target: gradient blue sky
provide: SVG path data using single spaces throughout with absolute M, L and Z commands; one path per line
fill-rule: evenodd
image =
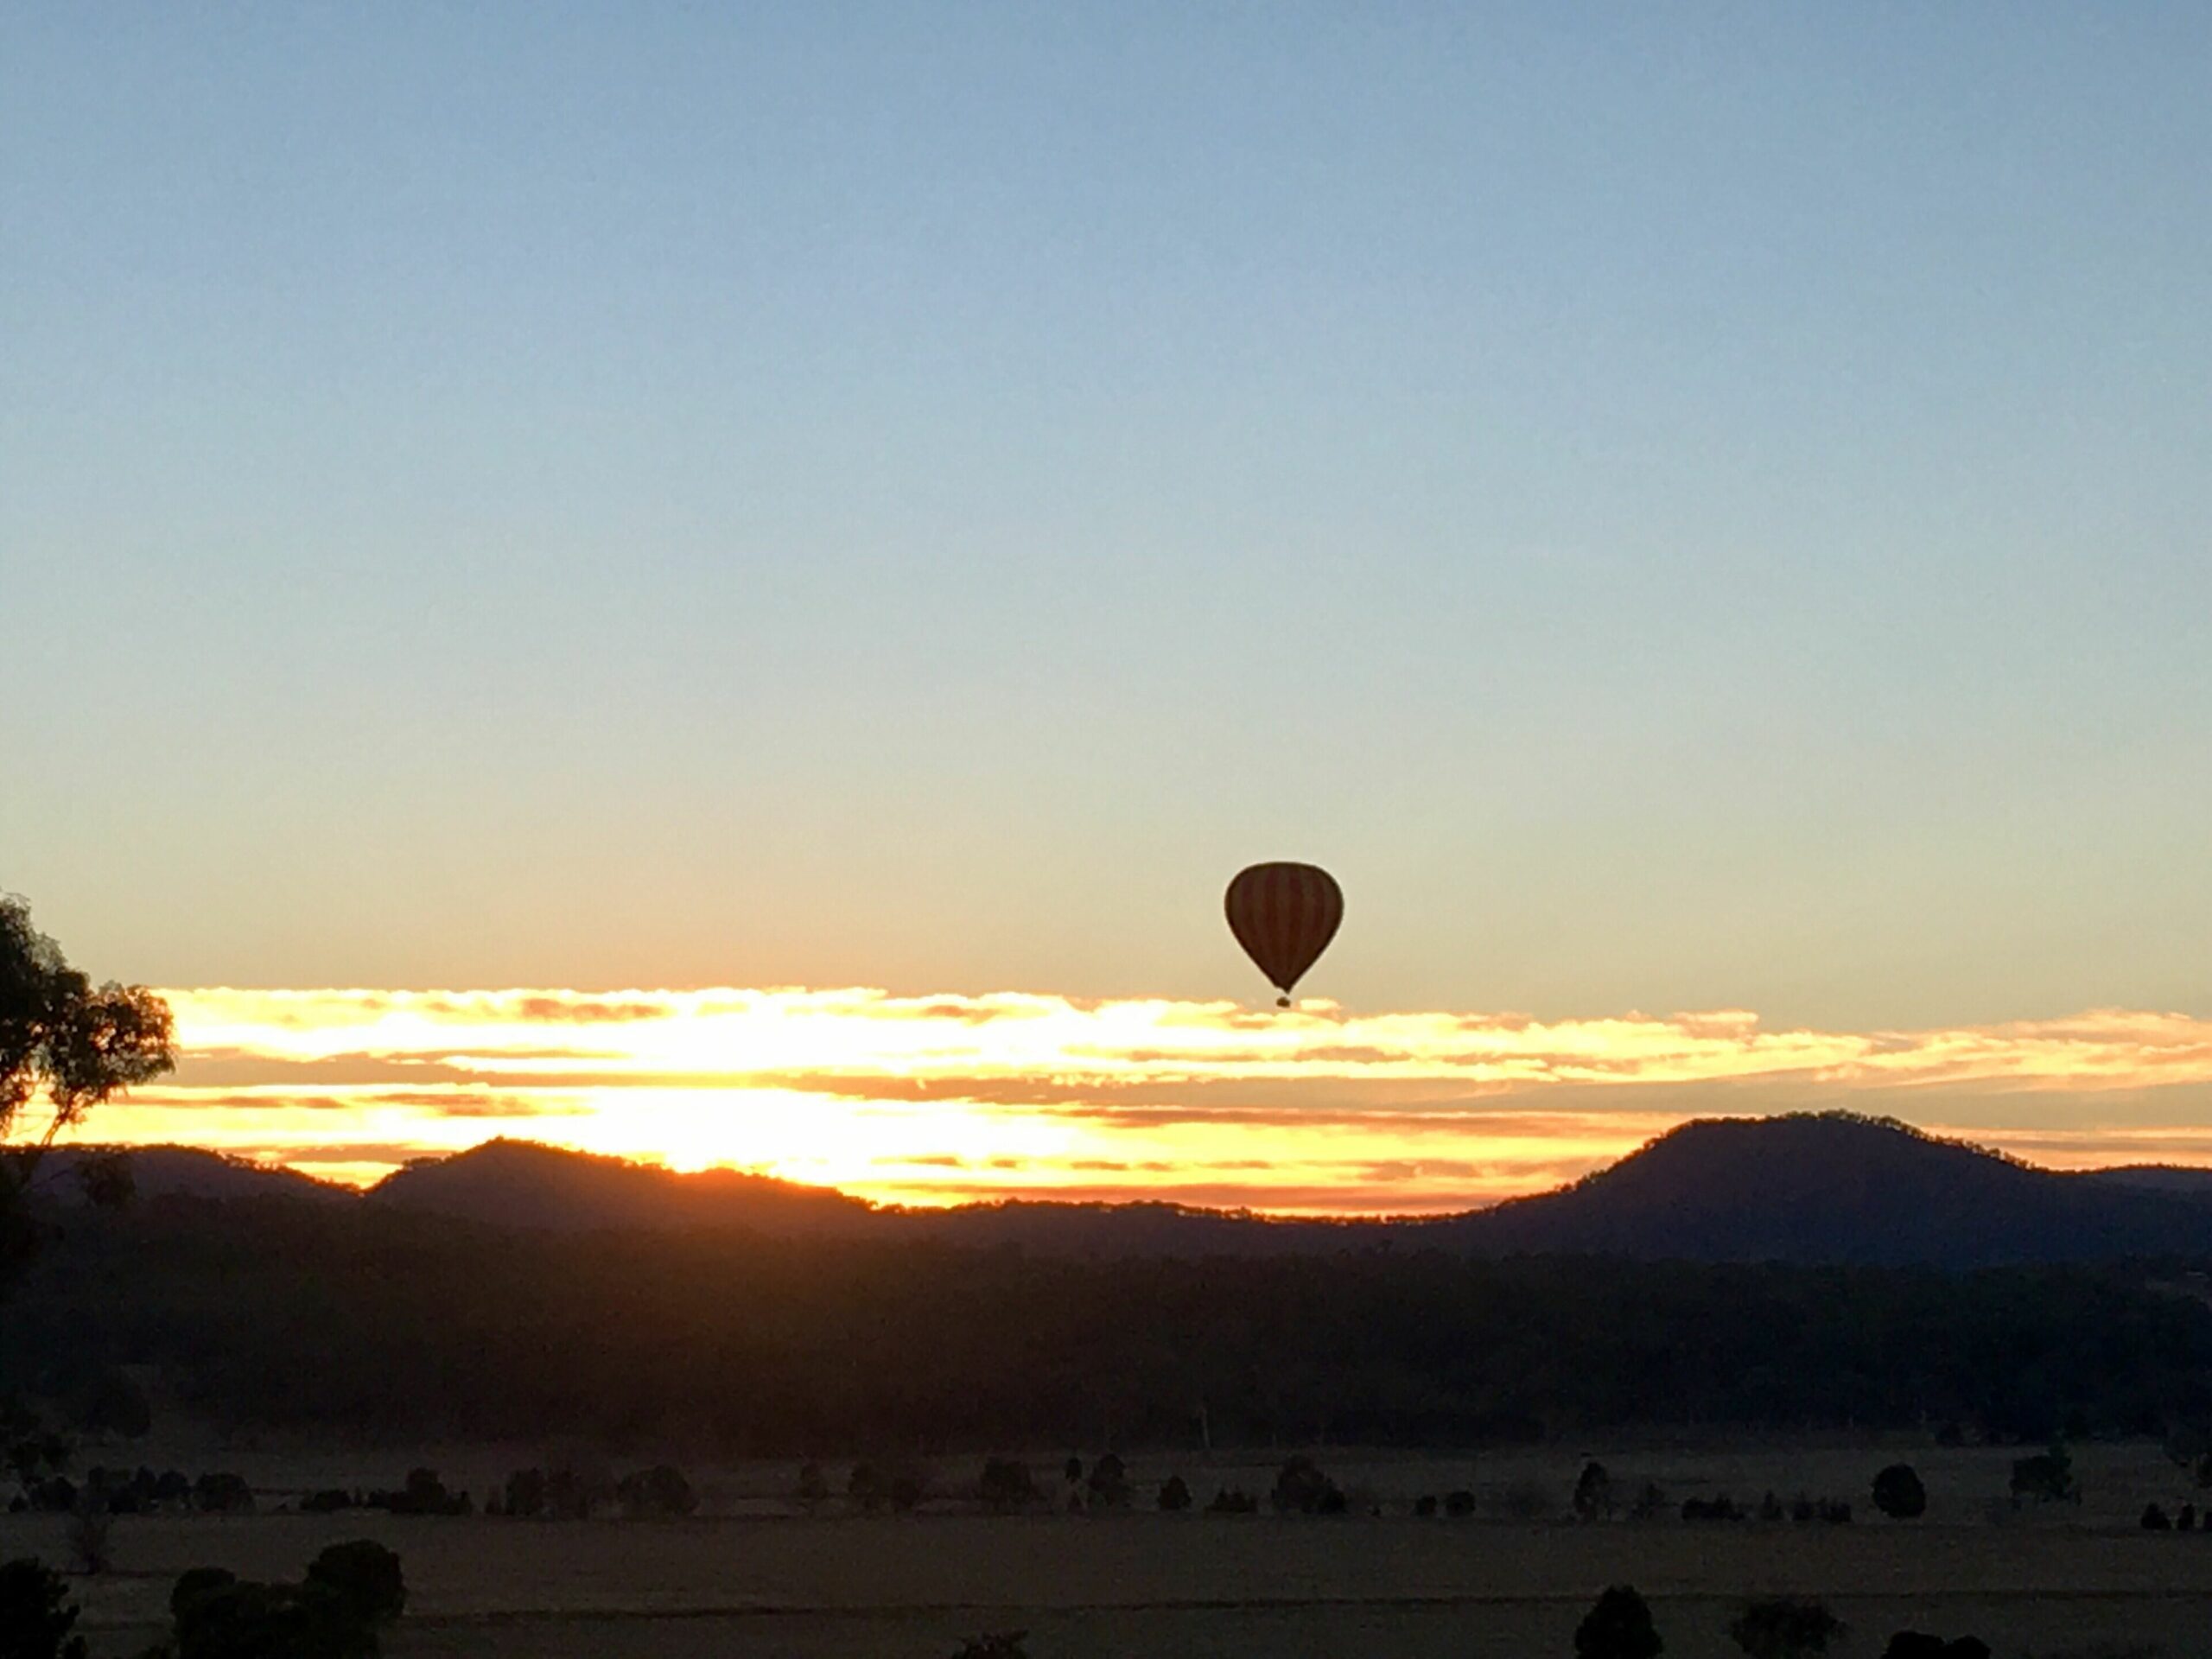
M 1311 857 L 1342 876 L 1351 918 L 1310 989 L 1361 1007 L 1515 1008 L 1560 1016 L 1734 1006 L 1838 1028 L 2037 1018 L 2103 1005 L 2212 1011 L 2212 10 L 2189 6 L 11 6 L 0 21 L 0 874 L 90 969 L 168 985 L 815 985 L 1261 998 L 1219 923 L 1219 889 L 1249 859 Z

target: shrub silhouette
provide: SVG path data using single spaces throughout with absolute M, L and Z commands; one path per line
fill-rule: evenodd
M 2146 1505 L 2141 1515 L 2139 1523 L 2142 1529 L 2148 1530 L 2171 1530 L 2172 1522 L 2162 1506 L 2154 1502 Z
M 1433 1517 L 1437 1515 L 1439 1509 L 1439 1500 L 1434 1494 L 1425 1494 L 1417 1497 L 1414 1505 L 1414 1514 L 1422 1518 Z
M 171 1591 L 168 1605 L 173 1620 L 179 1617 L 184 1605 L 210 1592 L 237 1582 L 237 1575 L 229 1570 L 213 1567 L 189 1568 L 178 1578 Z
M 1334 1484 L 1307 1456 L 1293 1456 L 1281 1466 L 1270 1497 L 1270 1504 L 1279 1512 L 1306 1514 L 1342 1513 L 1346 1505 L 1343 1496 Z
M 221 1569 L 195 1568 L 179 1578 L 170 1597 L 176 1659 L 364 1659 L 378 1652 L 378 1632 L 404 1610 L 406 1590 L 397 1554 L 372 1541 L 358 1541 L 328 1547 L 315 1558 L 300 1585 L 245 1581 Z
M 966 1639 L 951 1659 L 1027 1659 L 1025 1645 L 1027 1632 L 1023 1630 L 983 1634 Z
M 1914 1519 L 1924 1513 L 1928 1503 L 1924 1485 L 1911 1465 L 1897 1462 L 1885 1468 L 1877 1474 L 1872 1487 L 1872 1503 L 1885 1516 L 1894 1519 Z
M 82 1637 L 71 1635 L 80 1610 L 67 1599 L 67 1587 L 61 1576 L 29 1557 L 0 1562 L 0 1654 L 13 1659 L 83 1659 L 87 1649 Z
M 1158 1508 L 1166 1512 L 1181 1512 L 1188 1510 L 1192 1504 L 1192 1496 L 1186 1483 L 1179 1474 L 1172 1474 L 1161 1487 L 1158 1499 Z
M 1092 1507 L 1117 1508 L 1126 1506 L 1129 1500 L 1130 1490 L 1125 1465 L 1119 1455 L 1109 1452 L 1094 1461 L 1088 1479 L 1089 1500 Z
M 1256 1514 L 1259 1503 L 1255 1497 L 1239 1489 L 1224 1487 L 1218 1490 L 1207 1506 L 1206 1513 L 1225 1515 Z
M 2012 1462 L 2009 1493 L 2016 1503 L 2024 1497 L 2038 1501 L 2080 1501 L 2080 1489 L 2073 1476 L 2070 1455 L 2063 1443 L 2055 1441 L 2047 1452 Z
M 1573 1637 L 1577 1659 L 1656 1659 L 1665 1646 L 1653 1623 L 1647 1603 L 1632 1586 L 1617 1586 L 1607 1588 L 1579 1624 Z
M 1444 1502 L 1445 1513 L 1450 1518 L 1465 1518 L 1472 1516 L 1476 1508 L 1475 1494 L 1469 1489 L 1457 1489 L 1446 1494 Z
M 1821 1603 L 1786 1599 L 1773 1599 L 1751 1603 L 1729 1627 L 1730 1637 L 1751 1659 L 1794 1659 L 1825 1653 L 1829 1643 L 1843 1635 L 1846 1626 Z
M 406 1597 L 402 1564 L 395 1551 L 372 1540 L 358 1540 L 328 1546 L 317 1555 L 306 1571 L 305 1582 L 309 1586 L 319 1586 L 334 1593 L 354 1618 L 373 1628 L 396 1621 L 404 1611 Z

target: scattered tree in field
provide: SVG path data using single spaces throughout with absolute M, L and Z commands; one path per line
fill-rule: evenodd
M 978 1482 L 977 1495 L 982 1503 L 995 1512 L 1005 1513 L 1029 1507 L 1039 1502 L 1043 1497 L 1027 1465 L 1020 1460 L 995 1458 L 987 1459 Z
M 402 1564 L 396 1553 L 375 1541 L 359 1540 L 328 1546 L 316 1556 L 307 1570 L 306 1584 L 320 1586 L 336 1595 L 358 1621 L 374 1628 L 396 1621 L 404 1611 L 406 1597 Z
M 1124 1462 L 1117 1454 L 1109 1452 L 1093 1462 L 1087 1482 L 1090 1507 L 1109 1509 L 1126 1507 L 1129 1501 L 1130 1487 Z
M 1728 1628 L 1731 1637 L 1751 1659 L 1800 1659 L 1825 1653 L 1830 1643 L 1842 1637 L 1846 1627 L 1822 1603 L 1788 1599 L 1772 1599 L 1750 1603 Z
M 1877 1509 L 1891 1519 L 1912 1519 L 1923 1514 L 1927 1506 L 1927 1496 L 1923 1482 L 1910 1465 L 1898 1463 L 1886 1466 L 1877 1474 L 1872 1487 L 1872 1500 Z
M 918 1470 L 903 1470 L 894 1474 L 888 1484 L 887 1495 L 892 1508 L 895 1513 L 904 1514 L 912 1513 L 920 1505 L 927 1493 L 926 1480 Z
M 1656 1483 L 1647 1480 L 1641 1487 L 1628 1510 L 1629 1519 L 1637 1522 L 1648 1522 L 1660 1518 L 1667 1510 L 1668 1502 L 1665 1493 Z
M 1463 1519 L 1470 1517 L 1475 1513 L 1477 1503 L 1474 1491 L 1467 1489 L 1455 1489 L 1445 1496 L 1443 1510 L 1448 1518 Z
M 1237 1488 L 1224 1487 L 1218 1489 L 1206 1508 L 1206 1513 L 1212 1515 L 1244 1515 L 1257 1513 L 1258 1501 L 1255 1497 Z
M 2055 1441 L 2046 1452 L 2012 1462 L 2009 1493 L 2016 1503 L 2024 1497 L 2038 1501 L 2081 1501 L 2080 1488 L 2073 1475 L 2070 1454 L 2063 1442 Z
M 2196 1529 L 2197 1522 L 2197 1510 L 2193 1503 L 2184 1502 L 2180 1506 L 2175 1519 L 2175 1526 L 2177 1530 L 2188 1531 Z
M 951 1659 L 1027 1659 L 1025 1644 L 1027 1633 L 1025 1630 L 980 1635 L 965 1640 Z
M 1587 1522 L 1610 1518 L 1613 1511 L 1614 1503 L 1611 1478 L 1602 1464 L 1593 1459 L 1586 1462 L 1577 1480 L 1572 1499 L 1573 1510 L 1579 1519 Z
M 13 1659 L 83 1659 L 87 1650 L 83 1638 L 70 1634 L 80 1611 L 68 1598 L 67 1587 L 61 1576 L 29 1557 L 0 1562 L 0 1654 Z
M 410 1470 L 401 1490 L 368 1492 L 361 1506 L 402 1515 L 423 1516 L 457 1516 L 473 1513 L 473 1502 L 466 1491 L 450 1491 L 434 1470 L 420 1467 Z
M 1310 1458 L 1298 1454 L 1286 1460 L 1280 1468 L 1270 1494 L 1270 1505 L 1279 1512 L 1316 1513 L 1331 1483 Z
M 1439 1509 L 1439 1500 L 1434 1494 L 1422 1494 L 1416 1498 L 1413 1510 L 1417 1517 L 1432 1518 L 1437 1515 Z
M 1656 1659 L 1664 1648 L 1644 1599 L 1631 1586 L 1618 1586 L 1607 1588 L 1578 1626 L 1573 1638 L 1577 1659 Z
M 2172 1522 L 2162 1506 L 2154 1502 L 2146 1505 L 2140 1516 L 2139 1525 L 2145 1530 L 2171 1530 Z
M 1160 1488 L 1157 1505 L 1163 1512 L 1179 1513 L 1190 1509 L 1193 1500 L 1188 1484 L 1179 1474 L 1172 1474 Z
M 406 1600 L 404 1578 L 397 1554 L 371 1540 L 331 1546 L 318 1555 L 299 1585 L 245 1581 L 222 1569 L 195 1568 L 180 1577 L 170 1596 L 175 1659 L 367 1659 L 378 1652 L 379 1630 L 398 1618 Z
M 1770 1488 L 1764 1494 L 1757 1512 L 1758 1520 L 1767 1523 L 1779 1522 L 1786 1518 L 1787 1510 L 1776 1492 Z

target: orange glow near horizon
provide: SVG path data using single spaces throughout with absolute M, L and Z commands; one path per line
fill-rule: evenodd
M 2057 1165 L 2127 1161 L 2212 1162 L 2212 1023 L 2171 1014 L 2099 1011 L 2066 1020 L 1922 1032 L 1770 1030 L 1746 1011 L 1544 1021 L 1507 1014 L 1353 1014 L 1319 1001 L 1280 1014 L 1227 1003 L 1085 1002 L 1033 993 L 896 998 L 874 990 L 503 991 L 238 990 L 172 991 L 182 1060 L 177 1075 L 98 1110 L 84 1138 L 125 1143 L 188 1142 L 363 1183 L 414 1157 L 462 1150 L 500 1134 L 693 1168 L 725 1164 L 903 1204 L 943 1204 L 989 1197 L 1153 1198 L 1294 1213 L 1412 1212 L 1464 1208 L 1552 1186 L 1614 1159 L 1687 1117 L 1838 1107 L 1901 1116 Z

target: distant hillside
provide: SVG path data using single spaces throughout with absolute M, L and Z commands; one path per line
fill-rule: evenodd
M 779 1234 L 854 1231 L 868 1219 L 872 1206 L 842 1192 L 721 1168 L 684 1174 L 655 1166 L 558 1149 L 532 1142 L 499 1139 L 454 1156 L 413 1161 L 368 1190 L 365 1202 L 378 1207 L 441 1214 L 510 1228 L 566 1230 L 609 1229 L 653 1230 L 737 1226 Z
M 83 1202 L 85 1194 L 76 1175 L 89 1159 L 122 1154 L 130 1170 L 134 1197 L 143 1202 L 177 1197 L 215 1200 L 276 1198 L 321 1205 L 345 1204 L 357 1198 L 352 1188 L 315 1179 L 296 1171 L 183 1146 L 156 1146 L 122 1148 L 67 1145 L 48 1152 L 40 1167 L 37 1189 L 42 1197 L 66 1205 Z
M 512 1230 L 667 1231 L 735 1228 L 779 1236 L 855 1236 L 1075 1257 L 1266 1256 L 1375 1248 L 1433 1249 L 1478 1255 L 1609 1255 L 1643 1260 L 1974 1267 L 2212 1254 L 2212 1171 L 2151 1166 L 2076 1173 L 2045 1170 L 1886 1121 L 1831 1115 L 1689 1122 L 1618 1163 L 1555 1192 L 1437 1219 L 1287 1220 L 1158 1202 L 1062 1204 L 1037 1198 L 931 1209 L 880 1208 L 838 1192 L 722 1169 L 690 1173 L 518 1141 L 495 1140 L 464 1154 L 411 1162 L 357 1199 L 352 1190 L 184 1147 L 145 1148 L 133 1154 L 141 1197 L 290 1197 L 327 1205 L 359 1201 L 372 1211 L 435 1214 Z
M 2212 1199 L 2212 1169 L 2164 1165 L 2124 1166 L 2089 1172 L 2088 1178 L 2098 1183 Z
M 1888 1122 L 1830 1113 L 1755 1120 L 1700 1120 L 1684 1124 L 1629 1158 L 1558 1192 L 1504 1204 L 1440 1224 L 1437 1236 L 1482 1253 L 1599 1254 L 1662 1260 L 1975 1267 L 2212 1252 L 2212 1205 L 2135 1185 L 2042 1169 Z

